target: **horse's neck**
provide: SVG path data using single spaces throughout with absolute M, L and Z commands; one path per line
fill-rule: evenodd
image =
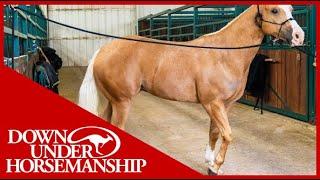
M 256 24 L 255 19 L 257 12 L 257 8 L 255 5 L 248 8 L 248 9 L 233 20 L 227 25 L 219 31 L 204 36 L 195 41 L 203 45 L 211 45 L 225 47 L 238 47 L 252 45 L 260 44 L 263 40 L 264 34 L 261 30 Z M 228 55 L 231 59 L 225 59 L 233 62 L 227 64 L 232 64 L 237 66 L 241 72 L 246 73 L 253 59 L 253 58 L 259 49 L 258 47 L 256 48 L 251 48 L 239 50 L 218 50 L 222 52 L 224 51 L 228 51 Z M 233 59 L 232 57 L 237 57 Z

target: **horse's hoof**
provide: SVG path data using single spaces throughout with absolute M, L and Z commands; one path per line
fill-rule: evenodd
M 211 168 L 210 169 L 209 167 L 207 172 L 209 176 L 217 176 L 218 174 L 212 171 Z

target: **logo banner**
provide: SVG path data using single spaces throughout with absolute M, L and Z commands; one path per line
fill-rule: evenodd
M 74 104 L 58 96 L 7 68 L 1 68 L 0 83 L 6 88 L 0 88 L 1 104 L 1 108 L 0 145 L 1 149 L 0 158 L 0 178 L 41 178 L 45 177 L 58 178 L 102 178 L 106 177 L 121 178 L 128 177 L 132 178 L 145 177 L 200 177 L 200 174 L 121 130 L 113 126 L 101 119 L 85 111 Z

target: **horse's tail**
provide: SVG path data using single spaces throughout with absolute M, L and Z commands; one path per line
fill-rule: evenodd
M 89 62 L 89 64 L 83 81 L 80 88 L 79 93 L 78 105 L 83 108 L 92 113 L 96 115 L 98 115 L 99 100 L 99 96 L 98 91 L 95 80 L 93 74 L 93 67 L 94 61 L 99 51 L 98 49 L 94 54 L 92 58 Z

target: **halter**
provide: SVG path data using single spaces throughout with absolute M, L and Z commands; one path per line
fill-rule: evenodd
M 280 28 L 279 29 L 277 38 L 280 38 L 280 33 L 283 25 L 287 23 L 289 21 L 291 21 L 295 19 L 293 18 L 292 17 L 286 20 L 281 23 L 274 22 L 267 20 L 263 19 L 263 17 L 261 13 L 260 12 L 259 5 L 257 5 L 257 8 L 258 12 L 256 18 L 257 23 L 260 28 L 262 28 L 262 24 L 264 22 L 276 25 L 280 25 Z M 258 23 L 257 19 L 259 18 L 261 22 L 261 23 Z

